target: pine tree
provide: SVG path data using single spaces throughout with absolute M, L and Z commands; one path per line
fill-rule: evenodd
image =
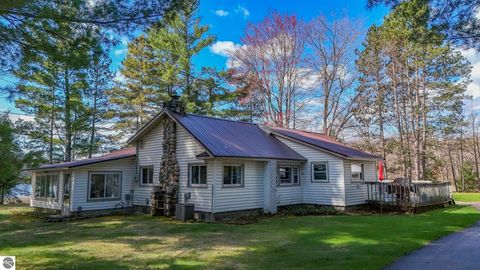
M 106 92 L 111 86 L 111 82 L 114 77 L 114 75 L 110 68 L 111 61 L 106 51 L 99 46 L 93 52 L 91 64 L 88 70 L 88 88 L 86 92 L 88 106 L 88 113 L 90 125 L 90 132 L 88 146 L 88 157 L 92 157 L 93 154 L 99 151 L 102 145 L 107 145 L 108 137 L 99 131 L 108 131 L 106 120 L 108 119 L 108 106 L 109 108 L 108 98 Z M 111 145 L 112 141 L 108 144 Z
M 4 198 L 6 193 L 18 183 L 20 179 L 20 171 L 22 167 L 21 151 L 18 145 L 14 140 L 14 126 L 10 121 L 8 115 L 0 115 L 0 186 L 0 204 L 4 204 Z
M 48 143 L 49 159 L 51 163 L 60 155 L 64 161 L 69 161 L 75 158 L 76 151 L 80 149 L 86 141 L 86 134 L 88 117 L 87 112 L 87 107 L 84 102 L 84 92 L 86 88 L 86 69 L 90 62 L 90 50 L 92 46 L 99 39 L 98 30 L 93 28 L 74 29 L 72 24 L 59 20 L 52 20 L 50 24 L 39 26 L 37 20 L 32 19 L 24 21 L 22 27 L 31 34 L 32 38 L 44 48 L 49 48 L 41 53 L 28 47 L 23 47 L 20 68 L 13 74 L 20 80 L 16 88 L 18 92 L 16 103 L 19 108 L 36 116 L 36 122 L 40 124 L 40 129 L 33 133 L 34 138 Z M 57 12 L 70 16 L 75 16 L 82 7 L 74 0 L 70 5 L 56 4 Z M 40 134 L 40 138 L 35 136 Z
M 129 42 L 127 55 L 123 62 L 120 70 L 121 78 L 113 88 L 108 91 L 109 101 L 114 107 L 112 114 L 116 122 L 115 129 L 123 135 L 127 134 L 131 134 L 138 130 L 142 125 L 152 117 L 160 110 L 162 102 L 166 101 L 169 96 L 162 91 L 161 83 L 158 79 L 158 66 L 161 65 L 158 58 L 156 58 L 144 34 Z
M 199 88 L 205 80 L 197 71 L 193 63 L 193 59 L 200 51 L 209 46 L 215 41 L 215 36 L 207 34 L 209 27 L 205 25 L 201 25 L 201 18 L 194 16 L 198 9 L 199 1 L 186 1 L 180 5 L 179 10 L 169 14 L 153 28 L 149 32 L 148 39 L 153 49 L 155 56 L 162 60 L 159 67 L 163 85 L 166 93 L 171 94 L 172 93 L 181 94 L 188 111 L 196 113 L 201 113 L 206 110 Z

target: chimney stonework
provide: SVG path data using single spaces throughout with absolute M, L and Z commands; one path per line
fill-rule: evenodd
M 177 138 L 176 134 L 177 128 L 176 123 L 170 117 L 166 117 L 162 122 L 163 128 L 163 148 L 160 169 L 160 173 L 159 177 L 160 181 L 160 185 L 155 187 L 152 193 L 152 203 L 151 214 L 155 215 L 174 216 L 177 201 L 179 186 L 179 167 L 176 155 L 176 148 Z M 178 113 L 185 113 L 185 107 L 182 101 L 180 101 L 178 96 L 172 96 L 172 99 L 163 105 L 165 109 Z

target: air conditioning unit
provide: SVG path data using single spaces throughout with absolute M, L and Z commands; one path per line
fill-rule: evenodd
M 182 204 L 177 204 L 176 206 L 176 210 L 175 214 L 176 218 L 177 219 L 182 221 L 193 220 L 194 216 L 194 204 L 186 203 Z

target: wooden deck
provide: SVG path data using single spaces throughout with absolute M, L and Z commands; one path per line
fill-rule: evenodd
M 423 207 L 443 204 L 451 202 L 452 198 L 451 199 L 450 182 L 434 183 L 423 182 L 399 183 L 388 181 L 383 182 L 377 182 L 367 183 L 368 202 L 371 204 L 377 204 L 389 206 L 394 206 L 406 210 L 413 208 Z

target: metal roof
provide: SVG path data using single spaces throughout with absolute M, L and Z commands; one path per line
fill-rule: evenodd
M 234 121 L 204 116 L 189 114 L 180 114 L 167 110 L 167 114 L 171 116 L 178 123 L 182 126 L 205 148 L 210 156 L 217 157 L 248 158 L 273 159 L 286 160 L 298 160 L 302 161 L 306 160 L 303 156 L 293 150 L 272 135 L 262 130 L 258 125 L 244 122 Z
M 341 156 L 348 159 L 373 159 L 378 160 L 383 158 L 369 153 L 358 150 L 343 144 L 337 141 L 325 134 L 298 130 L 296 130 L 276 127 L 264 126 L 274 134 L 290 138 L 304 143 L 327 151 Z
M 61 169 L 77 167 L 89 165 L 97 163 L 115 160 L 136 156 L 136 151 L 135 147 L 126 148 L 121 150 L 113 151 L 108 154 L 101 156 L 92 158 L 60 163 L 43 165 L 37 168 L 33 168 L 28 170 L 36 170 L 57 169 Z

